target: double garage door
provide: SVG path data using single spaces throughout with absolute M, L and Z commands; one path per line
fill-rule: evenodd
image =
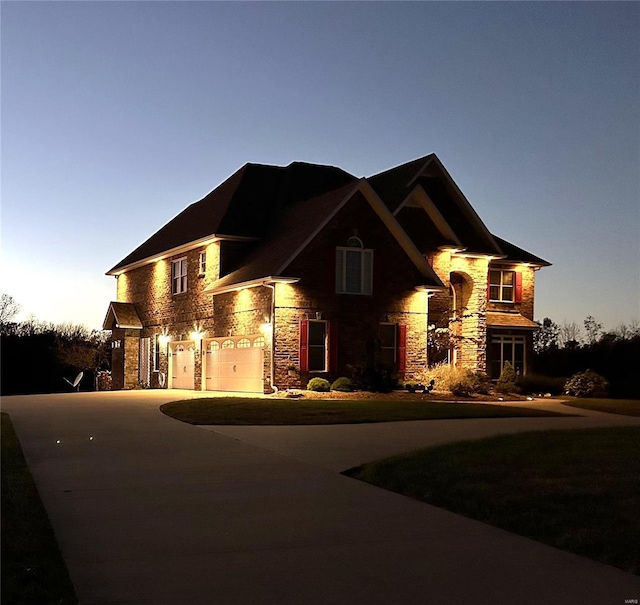
M 264 356 L 264 337 L 258 336 L 231 337 L 203 341 L 203 362 L 202 366 L 203 382 L 203 390 L 218 391 L 263 392 Z M 195 386 L 195 356 L 196 346 L 193 341 L 173 343 L 171 347 L 171 388 L 193 390 Z
M 214 391 L 263 392 L 264 354 L 264 338 L 260 336 L 240 337 L 216 339 L 205 342 L 203 371 L 204 377 L 204 389 Z

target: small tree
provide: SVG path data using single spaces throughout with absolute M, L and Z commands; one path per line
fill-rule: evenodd
M 497 391 L 503 393 L 513 393 L 517 391 L 516 381 L 517 379 L 517 375 L 512 365 L 507 361 L 502 369 L 501 373 L 496 386 Z
M 533 341 L 533 346 L 536 353 L 545 352 L 558 347 L 560 335 L 560 329 L 558 325 L 549 318 L 548 317 L 543 319 L 542 323 L 540 324 L 540 330 L 534 332 Z
M 12 321 L 13 321 L 20 310 L 20 306 L 10 294 L 2 293 L 0 297 L 0 325 L 3 325 Z

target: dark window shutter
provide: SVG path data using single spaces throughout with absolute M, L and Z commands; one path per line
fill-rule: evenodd
M 398 373 L 406 373 L 406 325 L 399 324 L 397 334 L 397 359 Z
M 514 303 L 522 303 L 522 272 L 515 272 L 515 290 Z
M 338 352 L 338 338 L 337 321 L 328 321 L 327 326 L 328 333 L 327 335 L 329 354 L 329 361 L 328 372 L 337 372 Z
M 308 344 L 309 324 L 308 320 L 300 320 L 300 336 L 299 357 L 299 361 L 300 371 L 304 372 L 308 371 Z

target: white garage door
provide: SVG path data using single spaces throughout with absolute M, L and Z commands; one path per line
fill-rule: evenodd
M 263 351 L 264 339 L 259 336 L 250 336 L 212 340 L 207 345 L 205 355 L 205 389 L 215 391 L 234 391 L 263 393 L 263 365 L 264 355 Z
M 171 371 L 171 382 L 170 387 L 176 389 L 194 389 L 195 351 L 195 344 L 192 342 L 182 342 L 172 344 L 171 349 L 171 361 L 170 365 Z

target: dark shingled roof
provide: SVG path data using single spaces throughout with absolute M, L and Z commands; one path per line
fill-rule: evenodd
M 551 263 L 532 254 L 497 236 L 493 235 L 494 238 L 504 253 L 508 257 L 503 260 L 530 263 L 542 266 L 551 266 Z
M 265 225 L 269 225 L 280 210 L 293 201 L 311 198 L 357 179 L 339 168 L 295 162 L 286 167 L 252 164 L 245 165 L 201 200 L 190 205 L 110 270 L 111 273 L 136 262 L 161 254 L 169 250 L 212 235 L 252 237 L 262 236 Z

